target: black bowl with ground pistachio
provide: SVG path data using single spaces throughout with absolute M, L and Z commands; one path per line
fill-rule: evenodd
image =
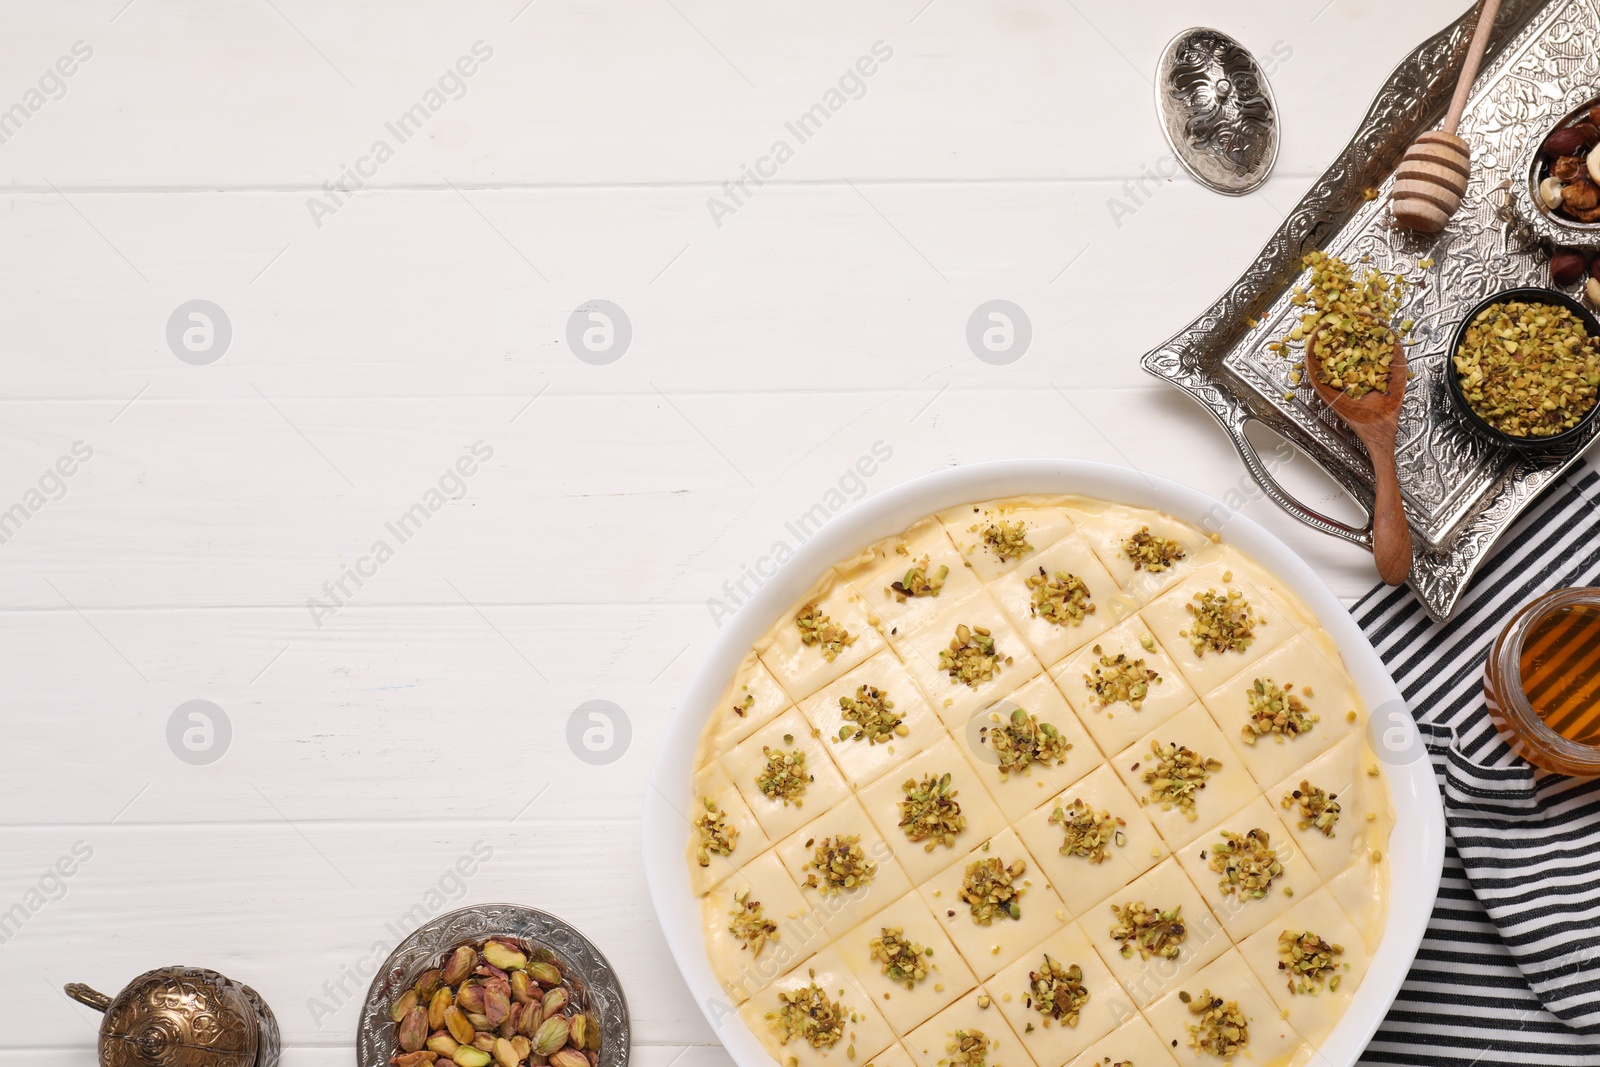
M 1600 410 L 1600 321 L 1578 301 L 1558 291 L 1524 286 L 1494 294 L 1469 310 L 1455 332 L 1445 373 L 1448 390 L 1461 420 L 1487 440 L 1519 452 L 1543 451 L 1585 437 Z

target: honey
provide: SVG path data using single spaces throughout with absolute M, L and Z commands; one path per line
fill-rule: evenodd
M 1513 750 L 1536 766 L 1558 773 L 1589 776 L 1600 774 L 1600 590 L 1585 587 L 1558 590 L 1534 600 L 1515 615 L 1489 653 L 1485 676 L 1486 701 L 1492 718 Z

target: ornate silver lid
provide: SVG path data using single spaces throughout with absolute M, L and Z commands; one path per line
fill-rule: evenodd
M 1216 29 L 1197 27 L 1182 31 L 1163 51 L 1156 77 L 1156 102 L 1162 130 L 1180 165 L 1201 184 L 1225 195 L 1241 195 L 1259 188 L 1266 180 L 1276 160 L 1280 141 L 1276 106 L 1268 80 L 1256 58 L 1236 40 Z

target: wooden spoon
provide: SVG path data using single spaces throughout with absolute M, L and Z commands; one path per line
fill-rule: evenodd
M 1400 412 L 1407 380 L 1407 365 L 1404 350 L 1396 334 L 1387 394 L 1371 390 L 1358 399 L 1321 381 L 1318 345 L 1322 330 L 1307 339 L 1305 346 L 1305 373 L 1317 394 L 1363 442 L 1373 465 L 1376 493 L 1372 516 L 1373 552 L 1378 572 L 1386 584 L 1395 585 L 1405 582 L 1412 564 L 1412 544 L 1398 483 L 1395 456 Z M 1371 315 L 1362 317 L 1374 321 Z
M 1391 197 L 1393 220 L 1402 227 L 1429 234 L 1440 233 L 1459 206 L 1467 187 L 1470 171 L 1470 148 L 1456 133 L 1500 6 L 1500 0 L 1482 0 L 1476 24 L 1444 123 L 1439 130 L 1426 131 L 1408 148 L 1396 171 Z

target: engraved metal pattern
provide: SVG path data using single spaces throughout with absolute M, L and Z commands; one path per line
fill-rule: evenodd
M 387 1067 L 391 1057 L 399 1052 L 394 1025 L 388 1014 L 390 1003 L 425 971 L 440 965 L 441 958 L 457 945 L 496 936 L 513 937 L 552 951 L 575 989 L 575 1003 L 598 1019 L 602 1030 L 598 1067 L 627 1067 L 631 1045 L 628 1009 L 617 975 L 603 953 L 578 930 L 553 915 L 530 908 L 506 904 L 487 904 L 461 909 L 437 917 L 411 933 L 392 952 L 370 985 L 358 1022 L 357 1043 L 358 1067 Z
M 1276 107 L 1267 78 L 1253 55 L 1233 38 L 1215 29 L 1193 27 L 1170 41 L 1160 60 L 1156 81 L 1157 108 L 1163 131 L 1180 164 L 1204 186 L 1231 196 L 1256 190 L 1267 178 L 1277 158 L 1279 139 Z
M 1397 444 L 1399 475 L 1416 546 L 1410 583 L 1431 616 L 1446 618 L 1495 541 L 1534 498 L 1577 459 L 1594 435 L 1540 456 L 1518 457 L 1483 441 L 1457 419 L 1445 391 L 1446 348 L 1461 314 L 1495 290 L 1546 282 L 1547 267 L 1536 238 L 1505 209 L 1505 191 L 1526 180 L 1525 150 L 1594 90 L 1600 43 L 1600 0 L 1506 0 L 1482 70 L 1459 129 L 1473 150 L 1471 182 L 1461 208 L 1440 236 L 1425 237 L 1394 227 L 1386 205 L 1394 167 L 1415 136 L 1441 118 L 1473 28 L 1474 11 L 1419 46 L 1389 77 L 1350 143 L 1299 203 L 1236 285 L 1183 331 L 1142 358 L 1144 369 L 1186 390 L 1219 421 L 1267 497 L 1313 528 L 1370 547 L 1370 529 L 1356 530 L 1311 511 L 1278 486 L 1243 432 L 1248 422 L 1260 421 L 1302 449 L 1368 508 L 1374 495 L 1370 466 L 1358 440 L 1317 400 L 1308 383 L 1290 386 L 1290 363 L 1265 348 L 1299 320 L 1291 299 L 1303 252 L 1316 248 L 1414 278 L 1424 257 L 1437 261 L 1424 286 L 1411 291 L 1401 315 L 1416 322 L 1408 358 L 1417 376 L 1407 386 Z
M 67 986 L 68 995 L 104 1013 L 99 1032 L 99 1061 L 102 1067 L 277 1067 L 281 1053 L 281 1037 L 272 1012 L 253 989 L 209 969 L 176 966 L 153 970 L 137 977 L 113 999 L 77 983 Z

